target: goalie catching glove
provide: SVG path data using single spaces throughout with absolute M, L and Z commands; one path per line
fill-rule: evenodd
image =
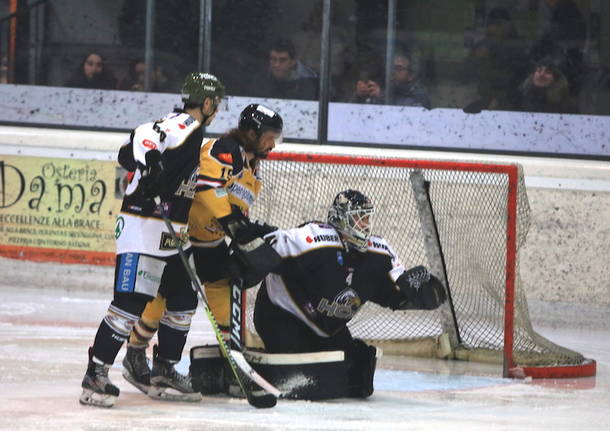
M 237 263 L 239 270 L 239 276 L 244 280 L 244 287 L 250 287 L 257 284 L 270 272 L 278 268 L 281 263 L 281 257 L 266 241 L 261 238 L 261 226 L 253 223 L 235 206 L 232 213 L 224 217 L 219 218 L 218 221 L 222 226 L 225 232 L 232 240 L 233 257 Z
M 446 293 L 443 284 L 423 266 L 418 266 L 404 272 L 397 280 L 396 283 L 405 299 L 399 304 L 399 309 L 415 309 L 432 310 L 438 308 L 446 299 Z
M 138 191 L 144 198 L 151 199 L 159 195 L 162 199 L 166 194 L 166 187 L 164 167 L 161 153 L 157 150 L 150 150 L 145 154 L 146 165 L 138 164 L 141 171 L 141 177 L 138 184 Z

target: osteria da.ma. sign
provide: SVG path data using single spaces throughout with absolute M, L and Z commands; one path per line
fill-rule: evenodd
M 119 175 L 116 163 L 105 161 L 7 155 L 0 155 L 0 256 L 27 260 L 114 265 L 114 226 L 116 217 L 120 209 Z

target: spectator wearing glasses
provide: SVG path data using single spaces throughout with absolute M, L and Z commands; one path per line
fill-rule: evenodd
M 361 76 L 356 83 L 355 91 L 350 101 L 353 103 L 361 103 L 384 104 L 403 106 L 419 106 L 427 109 L 431 109 L 430 97 L 426 88 L 419 78 L 419 62 L 416 56 L 410 50 L 400 50 L 395 53 L 392 71 L 392 86 L 389 99 L 385 100 L 384 90 L 379 80 L 372 79 L 366 76 Z

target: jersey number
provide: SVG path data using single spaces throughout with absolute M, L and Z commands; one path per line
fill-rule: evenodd
M 224 167 L 222 168 L 221 169 L 221 177 L 226 179 L 229 180 L 232 176 L 233 169 L 232 168 L 228 168 Z

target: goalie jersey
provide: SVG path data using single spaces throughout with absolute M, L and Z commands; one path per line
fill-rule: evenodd
M 225 233 L 217 218 L 228 215 L 234 206 L 238 207 L 245 215 L 261 190 L 262 183 L 255 170 L 251 167 L 246 159 L 244 149 L 235 138 L 229 135 L 219 139 L 206 142 L 202 148 L 200 158 L 200 170 L 197 180 L 196 192 L 189 218 L 189 232 L 191 239 L 195 245 L 215 245 L 225 237 Z
M 403 299 L 395 283 L 398 278 L 404 271 L 404 267 L 390 246 L 382 237 L 371 236 L 366 252 L 346 251 L 337 231 L 330 225 L 318 223 L 310 223 L 301 227 L 273 232 L 265 237 L 282 257 L 282 265 L 278 271 L 267 276 L 261 288 L 265 289 L 270 301 L 277 306 L 297 317 L 321 337 L 329 337 L 340 331 L 366 301 L 372 301 L 382 306 L 395 309 Z
M 157 150 L 162 153 L 167 193 L 163 200 L 175 231 L 185 246 L 189 247 L 187 231 L 188 216 L 195 190 L 199 164 L 199 155 L 203 139 L 201 124 L 189 115 L 182 112 L 173 112 L 160 120 L 140 125 L 133 131 L 129 140 L 119 151 L 119 163 L 134 175 L 127 187 L 115 228 L 117 254 L 129 252 L 142 253 L 157 256 L 169 256 L 178 252 L 168 232 L 160 213 L 151 199 L 146 199 L 136 192 L 142 171 L 138 167 L 146 164 L 145 155 L 149 150 Z

